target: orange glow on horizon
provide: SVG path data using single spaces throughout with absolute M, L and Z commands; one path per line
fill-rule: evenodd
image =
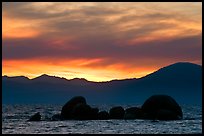
M 57 63 L 61 65 L 57 65 L 50 63 L 46 63 L 45 64 L 46 60 L 42 61 L 36 60 L 25 60 L 23 61 L 5 60 L 1 63 L 3 64 L 2 75 L 3 77 L 4 75 L 11 76 L 18 76 L 20 75 L 25 76 L 32 79 L 43 74 L 47 74 L 53 76 L 63 77 L 67 79 L 80 78 L 84 78 L 90 81 L 94 81 L 99 82 L 104 81 L 108 81 L 116 79 L 138 78 L 142 77 L 157 70 L 157 68 L 152 68 L 151 66 L 148 70 L 148 68 L 141 68 L 133 69 L 129 68 L 129 69 L 120 64 L 120 65 L 117 64 L 106 67 L 96 67 L 98 68 L 82 66 L 88 63 L 84 59 L 84 63 L 81 61 L 83 60 L 78 60 L 78 63 L 77 62 L 77 60 L 73 61 L 69 61 L 69 63 L 61 63 Z M 81 63 L 82 65 L 79 67 L 78 65 L 74 65 L 74 64 L 79 64 Z M 91 60 L 88 62 L 93 62 L 95 60 L 91 61 Z M 17 68 L 13 68 L 17 66 L 19 67 Z

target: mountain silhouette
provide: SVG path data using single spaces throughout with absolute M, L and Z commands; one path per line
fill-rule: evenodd
M 92 103 L 141 103 L 147 98 L 152 95 L 157 94 L 165 94 L 169 95 L 173 97 L 179 102 L 185 104 L 201 104 L 202 100 L 202 66 L 196 64 L 185 62 L 180 62 L 162 68 L 150 74 L 138 79 L 134 78 L 133 79 L 115 80 L 104 82 L 97 82 L 87 81 L 86 79 L 76 78 L 70 80 L 63 78 L 48 75 L 44 74 L 40 76 L 33 79 L 29 79 L 23 76 L 14 77 L 2 76 L 3 103 L 63 103 L 72 97 L 78 95 L 82 95 L 88 99 Z
M 67 79 L 66 78 L 62 78 L 54 76 L 51 76 L 49 75 L 44 74 L 40 76 L 32 79 L 31 78 L 32 82 L 39 83 L 51 83 L 58 84 L 62 84 L 67 82 Z
M 156 84 L 160 86 L 162 85 L 165 86 L 176 86 L 176 87 L 180 86 L 184 86 L 196 85 L 200 84 L 202 76 L 201 70 L 202 72 L 202 68 L 200 65 L 189 63 L 179 62 L 160 69 L 157 71 L 153 73 L 141 78 L 140 81 L 146 84 L 147 83 L 152 84 Z

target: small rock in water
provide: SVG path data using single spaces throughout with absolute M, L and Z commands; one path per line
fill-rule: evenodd
M 37 112 L 37 113 L 30 117 L 31 118 L 27 121 L 40 121 L 41 120 L 41 116 L 39 112 Z
M 128 108 L 125 110 L 124 119 L 139 119 L 143 118 L 143 113 L 141 109 L 142 108 L 135 107 L 132 107 Z
M 115 107 L 111 108 L 109 112 L 110 118 L 111 119 L 123 119 L 124 117 L 125 110 L 120 106 Z

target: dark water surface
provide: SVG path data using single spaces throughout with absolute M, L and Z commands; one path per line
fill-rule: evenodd
M 100 133 L 105 134 L 127 134 L 125 133 L 134 134 L 147 134 L 170 133 L 183 134 L 192 133 L 190 134 L 202 133 L 202 106 L 190 106 L 185 105 L 181 106 L 182 108 L 184 117 L 183 120 L 173 121 L 160 121 L 142 120 L 136 119 L 138 120 L 100 120 L 78 121 L 71 120 L 69 121 L 48 121 L 30 122 L 26 122 L 30 116 L 37 112 L 40 112 L 43 120 L 45 120 L 55 114 L 60 112 L 62 105 L 2 105 L 2 134 L 27 134 L 31 133 L 52 134 L 56 133 L 63 134 L 75 133 L 90 134 L 96 134 Z M 108 110 L 114 105 L 90 105 L 93 107 L 97 107 L 101 110 Z M 127 108 L 136 105 L 123 105 L 122 104 L 123 108 Z

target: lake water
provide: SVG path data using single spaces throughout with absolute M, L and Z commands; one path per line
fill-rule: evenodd
M 78 121 L 74 120 L 62 121 L 47 121 L 31 122 L 27 122 L 30 116 L 36 113 L 36 112 L 40 112 L 43 120 L 45 120 L 55 114 L 60 112 L 62 105 L 2 105 L 2 134 L 35 134 L 33 133 L 41 134 L 68 134 L 72 133 L 74 134 L 78 133 L 83 134 L 139 134 L 156 134 L 165 133 L 170 134 L 168 133 L 185 134 L 202 134 L 202 106 L 190 106 L 185 105 L 181 106 L 183 111 L 183 120 L 171 121 L 160 121 L 142 120 L 136 119 L 138 120 L 98 120 Z M 93 107 L 97 107 L 101 110 L 105 110 L 108 111 L 114 105 L 90 105 Z M 132 106 L 138 106 L 136 105 L 122 105 L 125 109 Z

